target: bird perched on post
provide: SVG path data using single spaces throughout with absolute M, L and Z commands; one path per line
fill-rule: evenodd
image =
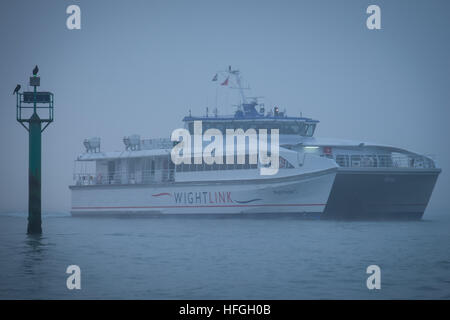
M 19 84 L 17 84 L 16 88 L 14 90 L 13 95 L 17 93 L 18 93 L 21 88 L 21 85 Z
M 33 70 L 33 75 L 36 76 L 39 71 L 39 69 L 37 65 L 36 65 L 34 69 Z

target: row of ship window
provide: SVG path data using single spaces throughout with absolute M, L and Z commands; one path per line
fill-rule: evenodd
M 221 132 L 225 134 L 227 129 L 242 129 L 245 131 L 249 129 L 253 129 L 258 130 L 263 129 L 267 129 L 269 134 L 271 129 L 279 129 L 279 134 L 291 134 L 305 136 L 313 136 L 317 124 L 310 123 L 298 122 L 297 121 L 293 122 L 241 122 L 237 121 L 232 123 L 210 122 L 202 122 L 203 133 L 207 130 L 212 128 L 220 130 Z M 190 133 L 193 134 L 193 121 L 188 126 Z
M 250 164 L 247 156 L 245 164 L 217 164 L 215 163 L 211 165 L 205 164 L 204 163 L 200 164 L 181 164 L 175 166 L 177 172 L 183 172 L 204 171 L 227 170 L 250 169 L 257 169 L 259 164 Z M 279 157 L 279 168 L 281 169 L 294 168 L 294 166 L 285 159 L 283 157 Z

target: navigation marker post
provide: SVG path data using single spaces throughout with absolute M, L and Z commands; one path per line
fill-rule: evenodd
M 49 92 L 38 92 L 36 87 L 40 86 L 40 77 L 36 76 L 39 70 L 37 65 L 33 71 L 33 75 L 30 79 L 30 86 L 34 87 L 33 92 L 17 92 L 16 97 L 16 120 L 29 132 L 29 192 L 28 215 L 28 223 L 27 234 L 42 234 L 41 219 L 41 136 L 46 127 L 53 121 L 53 93 Z M 42 126 L 43 122 L 46 125 Z

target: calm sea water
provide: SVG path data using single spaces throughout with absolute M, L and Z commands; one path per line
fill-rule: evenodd
M 387 298 L 406 299 L 429 298 L 450 299 L 450 219 L 445 216 L 416 222 L 344 222 L 303 220 L 293 217 L 164 217 L 142 218 L 77 218 L 66 215 L 45 215 L 43 222 L 44 233 L 42 237 L 27 237 L 26 232 L 26 215 L 0 215 L 0 298 L 113 299 L 343 299 L 361 298 L 376 299 Z M 81 290 L 67 290 L 65 269 L 73 263 L 81 267 Z M 366 286 L 366 268 L 373 263 L 381 267 L 381 290 L 368 290 Z

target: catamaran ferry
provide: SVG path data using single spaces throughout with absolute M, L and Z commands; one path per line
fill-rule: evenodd
M 260 163 L 250 164 L 248 150 L 244 164 L 228 164 L 224 161 L 220 164 L 175 164 L 170 157 L 174 142 L 169 139 L 142 139 L 137 134 L 124 138 L 125 150 L 116 152 L 100 152 L 100 138 L 85 139 L 86 152 L 80 155 L 75 162 L 74 185 L 70 186 L 72 194 L 72 214 L 77 215 L 114 213 L 112 214 L 195 214 L 290 213 L 334 219 L 420 219 L 427 206 L 440 171 L 431 157 L 395 147 L 364 142 L 316 138 L 314 134 L 319 121 L 310 118 L 289 116 L 275 107 L 266 112 L 264 105 L 255 98 L 247 98 L 244 94 L 239 71 L 230 68 L 222 73 L 225 85 L 232 79 L 241 96 L 241 103 L 234 114 L 229 116 L 219 116 L 217 111 L 212 115 L 194 116 L 190 114 L 183 119 L 184 127 L 193 135 L 196 121 L 202 121 L 202 132 L 214 128 L 225 134 L 226 129 L 254 129 L 279 130 L 279 171 L 274 175 L 260 175 L 260 169 L 265 165 Z

